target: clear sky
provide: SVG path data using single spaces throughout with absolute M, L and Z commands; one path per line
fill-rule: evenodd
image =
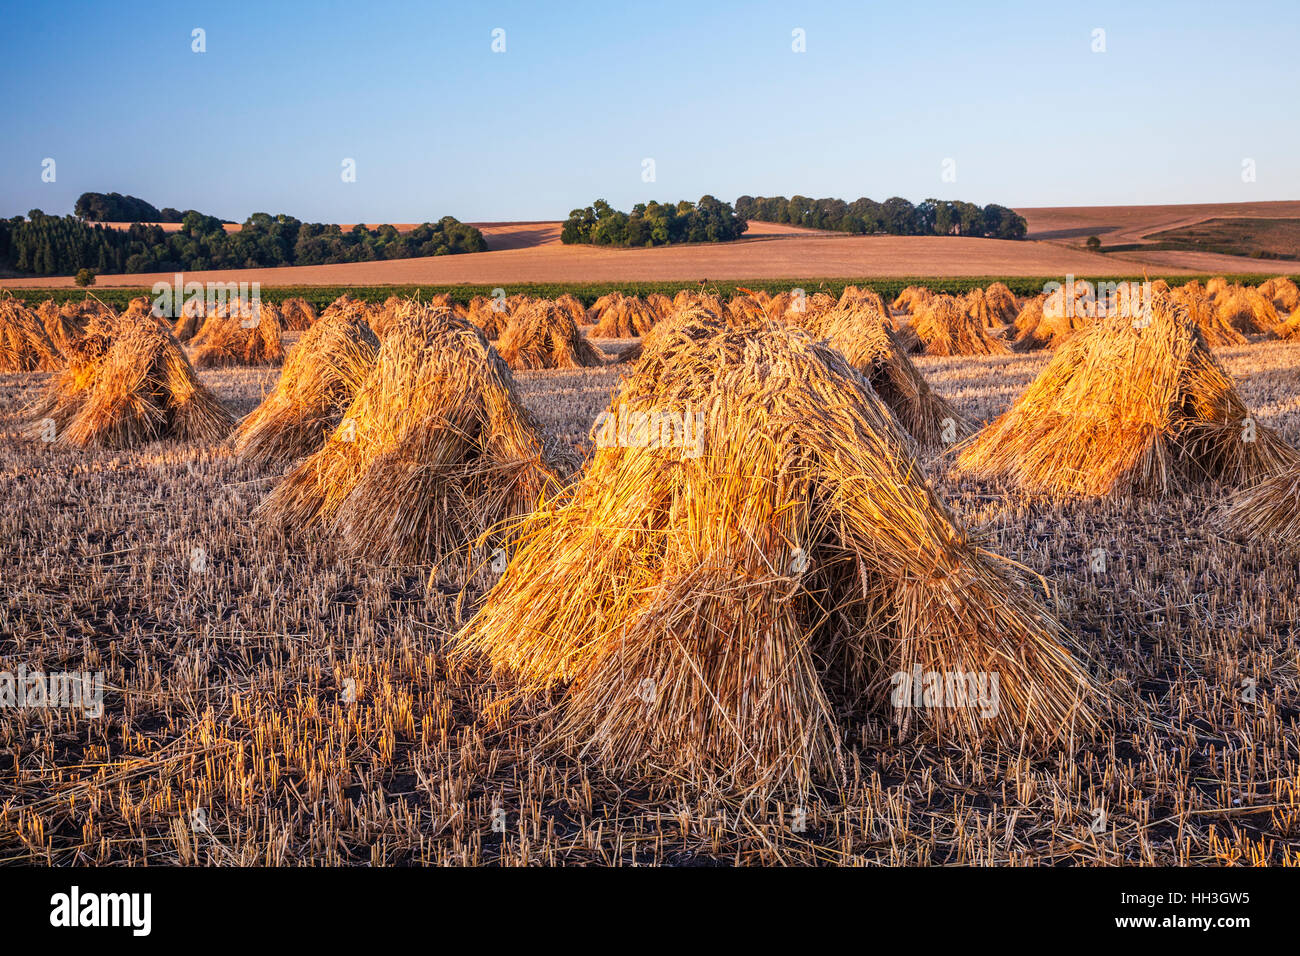
M 555 219 L 600 197 L 623 209 L 642 200 L 755 195 L 946 198 L 1015 206 L 1245 201 L 1300 198 L 1300 2 L 843 2 L 471 2 L 67 3 L 8 4 L 0 40 L 0 214 L 69 212 L 81 191 L 115 191 L 240 221 L 254 211 L 285 212 L 313 221 L 420 221 L 451 213 L 462 220 Z M 206 53 L 192 53 L 192 29 L 206 30 Z M 55 183 L 41 182 L 45 158 L 55 159 Z M 356 161 L 356 182 L 341 181 L 345 158 Z M 491 51 L 496 28 L 505 30 L 505 53 Z M 645 158 L 654 159 L 656 182 L 641 179 Z M 1242 182 L 1244 159 L 1255 161 L 1255 182 Z M 806 53 L 792 50 L 795 29 L 804 30 Z M 1096 29 L 1104 30 L 1105 52 L 1093 52 Z M 946 158 L 957 180 L 942 180 Z

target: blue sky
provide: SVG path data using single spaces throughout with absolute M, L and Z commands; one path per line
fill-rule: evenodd
M 621 209 L 647 199 L 783 195 L 957 198 L 1016 206 L 1300 199 L 1300 133 L 1296 105 L 1300 84 L 1300 3 L 880 3 L 874 2 L 424 3 L 331 1 L 314 3 L 68 3 L 10 4 L 0 40 L 0 88 L 5 134 L 0 140 L 0 214 L 69 212 L 81 191 L 116 191 L 238 220 L 255 211 L 286 212 L 313 221 L 419 221 L 450 213 L 466 221 L 563 218 L 570 209 L 603 197 Z M 191 30 L 205 29 L 207 53 L 191 52 Z M 339 177 L 344 158 L 356 159 L 356 183 Z M 56 182 L 41 182 L 41 162 L 56 160 Z M 494 28 L 505 29 L 506 52 L 491 52 Z M 1256 182 L 1242 182 L 1242 159 L 1255 160 Z M 806 31 L 806 53 L 792 52 L 794 29 Z M 655 160 L 655 183 L 641 181 L 644 158 Z M 943 160 L 955 161 L 956 182 L 942 181 Z M 1097 28 L 1105 30 L 1105 53 L 1091 51 Z

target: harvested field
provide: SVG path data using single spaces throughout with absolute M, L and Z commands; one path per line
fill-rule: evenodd
M 354 559 L 322 536 L 298 540 L 249 520 L 278 472 L 237 455 L 217 439 L 156 443 L 120 450 L 68 447 L 20 438 L 27 409 L 53 375 L 32 371 L 0 373 L 0 474 L 21 492 L 0 502 L 0 654 L 31 668 L 104 671 L 104 715 L 93 719 L 75 711 L 7 710 L 0 714 L 0 744 L 11 757 L 0 770 L 0 856 L 9 862 L 205 864 L 603 863 L 1164 864 L 1300 863 L 1297 631 L 1300 561 L 1294 553 L 1204 520 L 1225 497 L 1213 484 L 1170 498 L 1056 501 L 972 480 L 957 484 L 931 453 L 920 460 L 938 497 L 988 548 L 1033 572 L 1027 592 L 1053 614 L 1114 706 L 1098 736 L 1039 753 L 906 737 L 889 719 L 857 723 L 842 736 L 848 781 L 838 789 L 813 789 L 799 801 L 740 801 L 723 790 L 664 780 L 636 789 L 572 757 L 540 761 L 535 748 L 552 724 L 502 730 L 498 688 L 478 663 L 449 660 L 446 645 L 491 580 L 427 590 L 427 568 Z M 1300 442 L 1300 343 L 1270 340 L 1215 349 L 1246 408 L 1293 446 Z M 926 381 L 975 423 L 1005 412 L 1053 357 L 1040 353 L 912 359 Z M 518 393 L 550 440 L 585 446 L 622 370 L 605 367 L 518 372 Z M 277 381 L 275 368 L 220 368 L 197 374 L 233 416 L 250 413 Z M 791 828 L 793 810 L 805 812 L 806 828 Z M 202 809 L 207 830 L 190 825 Z

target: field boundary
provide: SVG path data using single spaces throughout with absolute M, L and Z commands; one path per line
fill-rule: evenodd
M 958 277 L 920 276 L 881 278 L 806 278 L 721 280 L 704 284 L 683 280 L 574 283 L 456 284 L 260 286 L 260 298 L 278 304 L 289 298 L 302 298 L 320 310 L 345 293 L 366 303 L 381 302 L 391 296 L 424 298 L 447 293 L 455 303 L 466 304 L 476 296 L 492 297 L 499 288 L 507 295 L 519 294 L 550 299 L 568 292 L 589 306 L 600 296 L 614 291 L 643 296 L 655 293 L 671 295 L 682 289 L 703 290 L 728 298 L 743 289 L 774 294 L 800 287 L 809 295 L 822 292 L 838 297 L 849 284 L 869 288 L 890 300 L 909 285 L 925 286 L 934 292 L 961 295 L 976 287 L 983 288 L 995 281 L 1003 282 L 1019 297 L 1040 294 L 1048 282 L 1062 283 L 1066 276 L 1012 277 L 991 275 Z M 90 295 L 115 308 L 124 308 L 132 298 L 155 295 L 151 287 L 113 287 L 100 290 L 60 287 L 5 289 L 0 279 L 0 295 L 8 295 L 31 306 L 51 299 L 57 304 L 80 300 Z M 1144 274 L 1075 275 L 1076 280 L 1094 282 L 1138 282 L 1163 278 L 1173 287 L 1195 280 L 1204 282 L 1217 274 L 1231 283 L 1255 286 L 1282 272 L 1180 275 Z

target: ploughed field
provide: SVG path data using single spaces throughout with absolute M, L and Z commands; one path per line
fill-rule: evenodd
M 11 709 L 0 711 L 0 856 L 5 863 L 406 864 L 644 863 L 1163 864 L 1300 863 L 1300 689 L 1300 555 L 1232 536 L 1206 518 L 1216 493 L 1162 500 L 1056 502 L 969 479 L 951 480 L 942 457 L 925 458 L 934 487 L 991 548 L 1041 576 L 1035 595 L 1058 615 L 1117 704 L 1097 738 L 1032 756 L 901 736 L 886 720 L 851 727 L 848 785 L 811 793 L 802 806 L 738 800 L 670 782 L 631 788 L 592 765 L 537 751 L 535 730 L 493 719 L 501 695 L 484 668 L 447 662 L 442 648 L 480 592 L 445 579 L 427 590 L 428 568 L 379 565 L 340 556 L 327 538 L 287 539 L 250 516 L 276 477 L 236 457 L 225 445 L 157 443 L 128 451 L 63 448 L 17 437 L 23 410 L 49 373 L 2 373 L 0 397 L 0 669 L 104 671 L 105 714 Z M 914 359 L 932 386 L 979 424 L 1005 411 L 1052 358 L 1040 353 Z M 1263 341 L 1215 350 L 1258 420 L 1300 445 L 1300 342 Z M 627 364 L 517 373 L 523 398 L 549 433 L 589 453 L 591 429 Z M 235 416 L 248 414 L 275 382 L 279 368 L 200 369 L 199 376 Z

